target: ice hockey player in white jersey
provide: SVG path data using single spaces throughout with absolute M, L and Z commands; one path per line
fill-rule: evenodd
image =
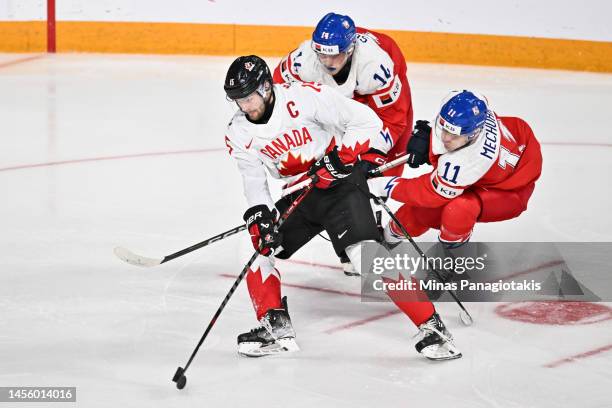
M 407 144 L 412 131 L 413 112 L 410 87 L 407 75 L 406 59 L 396 42 L 390 36 L 357 26 L 349 16 L 335 13 L 328 13 L 319 21 L 312 34 L 312 38 L 304 41 L 280 61 L 274 72 L 274 83 L 293 82 L 316 82 L 329 85 L 346 97 L 356 100 L 370 107 L 383 122 L 383 127 L 389 147 L 387 160 L 393 160 L 405 154 Z M 403 166 L 398 166 L 387 171 L 386 176 L 398 176 L 402 174 Z
M 304 41 L 280 61 L 273 73 L 274 83 L 293 82 L 316 82 L 326 84 L 340 92 L 344 96 L 358 101 L 370 107 L 383 122 L 383 129 L 385 140 L 389 145 L 387 155 L 378 157 L 377 163 L 382 164 L 405 154 L 412 130 L 413 112 L 410 87 L 407 75 L 406 60 L 400 48 L 392 38 L 384 34 L 356 26 L 350 16 L 334 13 L 328 13 L 317 24 L 310 39 Z M 341 260 L 346 275 L 357 275 L 347 257 L 343 253 Z M 402 176 L 404 166 L 400 165 L 385 172 L 385 176 Z M 407 162 L 412 166 L 411 159 Z
M 381 121 L 368 107 L 345 97 L 327 86 L 313 83 L 273 85 L 269 69 L 264 61 L 256 56 L 238 57 L 229 67 L 224 86 L 228 98 L 236 102 L 239 109 L 228 126 L 225 141 L 230 154 L 236 161 L 243 178 L 245 194 L 249 208 L 243 215 L 254 247 L 260 254 L 246 276 L 247 286 L 260 326 L 238 336 L 239 353 L 248 356 L 259 356 L 298 349 L 285 298 L 281 298 L 280 274 L 274 267 L 274 258 L 286 259 L 321 231 L 327 230 L 336 254 L 345 251 L 358 270 L 361 266 L 360 243 L 382 241 L 368 199 L 364 164 L 373 159 L 371 148 L 385 152 L 386 142 L 380 133 Z M 461 356 L 444 325 L 430 303 L 423 308 L 420 301 L 398 302 L 389 295 L 423 332 L 423 339 L 417 343 L 417 350 L 431 359 L 449 359 Z M 312 176 L 314 187 L 280 228 L 274 227 L 279 213 L 283 213 L 301 192 L 297 192 L 274 203 L 268 188 L 266 170 L 271 176 L 292 183 Z

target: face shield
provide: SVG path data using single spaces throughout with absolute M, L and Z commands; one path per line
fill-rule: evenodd
M 337 45 L 329 46 L 320 44 L 313 41 L 311 45 L 317 56 L 319 61 L 327 71 L 329 74 L 334 75 L 340 71 L 345 66 L 353 52 L 354 48 L 354 44 L 351 44 L 345 51 L 341 51 Z
M 259 110 L 264 106 L 270 92 L 271 87 L 268 82 L 269 81 L 264 81 L 259 85 L 257 89 L 247 96 L 245 97 L 235 99 L 231 99 L 227 97 L 228 100 L 236 103 L 241 111 L 246 113 L 251 112 L 255 110 Z
M 437 137 L 442 138 L 443 136 L 447 137 L 453 137 L 457 138 L 466 137 L 469 141 L 478 135 L 482 129 L 482 127 L 477 128 L 470 132 L 462 133 L 461 128 L 453 125 L 447 121 L 439 115 L 438 115 L 436 119 L 435 133 Z
M 454 151 L 466 145 L 478 135 L 482 131 L 482 127 L 475 129 L 472 132 L 462 133 L 461 128 L 453 125 L 439 115 L 438 115 L 435 122 L 434 135 L 444 146 L 447 151 Z

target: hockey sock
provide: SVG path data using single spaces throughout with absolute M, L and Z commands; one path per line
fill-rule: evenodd
M 264 316 L 268 310 L 282 308 L 280 284 L 280 274 L 272 265 L 260 265 L 254 270 L 249 268 L 246 279 L 249 292 L 256 314 L 258 321 Z
M 466 193 L 452 200 L 444 207 L 442 211 L 440 231 L 440 240 L 448 242 L 461 242 L 466 241 L 470 237 L 472 230 L 481 211 L 481 203 L 477 196 L 471 192 Z
M 400 310 L 405 313 L 417 327 L 428 320 L 432 316 L 435 311 L 433 304 L 429 300 L 427 296 L 423 291 L 419 289 L 419 282 L 414 278 L 410 278 L 413 284 L 414 290 L 387 290 L 387 294 Z M 384 278 L 383 279 L 385 283 L 397 282 L 390 279 Z M 398 282 L 404 280 L 400 274 Z

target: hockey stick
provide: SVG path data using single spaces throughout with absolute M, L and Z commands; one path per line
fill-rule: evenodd
M 208 245 L 233 235 L 246 229 L 246 225 L 241 225 L 186 248 L 161 258 L 153 258 L 139 255 L 124 247 L 118 247 L 114 248 L 114 253 L 117 257 L 125 262 L 135 266 L 148 267 L 156 266 L 182 256 Z M 369 172 L 368 176 L 373 177 L 381 174 L 387 170 L 395 167 L 404 163 L 408 160 L 408 155 L 404 155 Z M 283 190 L 282 197 L 297 191 L 311 184 L 310 178 L 302 182 L 289 187 Z
M 114 254 L 120 259 L 128 263 L 136 266 L 149 267 L 156 266 L 194 251 L 210 244 L 228 237 L 246 229 L 246 225 L 241 225 L 236 227 L 189 247 L 166 256 L 162 259 L 145 257 L 145 256 L 138 255 L 128 249 L 121 247 L 116 247 L 114 250 Z
M 406 237 L 420 256 L 425 260 L 426 264 L 431 267 L 430 260 L 421 249 L 408 232 L 402 223 L 397 218 L 381 198 L 369 193 L 370 197 L 375 200 L 378 205 L 382 206 L 391 218 L 400 228 L 405 237 Z M 449 293 L 454 300 L 459 306 L 461 308 L 460 317 L 461 322 L 467 326 L 473 325 L 473 319 L 453 290 L 448 290 Z M 431 268 L 437 278 L 443 281 L 439 273 L 435 268 Z
M 374 177 L 379 176 L 385 171 L 398 166 L 407 162 L 409 158 L 408 153 L 392 161 L 373 169 L 368 172 L 368 177 Z M 282 191 L 282 198 L 309 185 L 312 181 L 312 178 L 309 178 L 301 182 L 287 187 Z
M 251 266 L 259 255 L 259 251 L 255 251 L 237 278 L 209 323 L 203 335 L 194 350 L 184 368 L 179 366 L 176 371 L 172 379 L 178 389 L 183 389 L 186 383 L 186 378 L 185 373 L 191 364 L 194 358 L 205 339 L 216 322 L 221 313 Z M 276 229 L 280 228 L 282 225 L 304 199 L 312 189 L 314 185 L 311 184 L 305 188 L 303 192 L 298 196 L 281 216 L 277 224 Z

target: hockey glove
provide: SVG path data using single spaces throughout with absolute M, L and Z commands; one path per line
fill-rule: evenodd
M 274 249 L 279 246 L 282 240 L 282 234 L 275 229 L 276 210 L 271 211 L 266 205 L 258 205 L 248 209 L 245 213 L 243 217 L 251 237 L 254 248 L 261 254 L 265 256 L 272 254 Z
M 321 189 L 327 189 L 336 186 L 344 179 L 350 175 L 352 170 L 352 166 L 346 166 L 339 157 L 337 147 L 336 147 L 312 165 L 308 171 L 308 175 L 313 177 L 313 182 L 315 187 Z
M 407 152 L 409 156 L 408 165 L 412 168 L 416 168 L 425 163 L 430 164 L 429 159 L 429 152 L 431 128 L 428 121 L 419 120 L 417 122 L 407 146 Z
M 366 174 L 366 178 L 369 171 L 377 168 L 380 166 L 385 164 L 387 159 L 387 155 L 381 151 L 373 148 L 370 148 L 367 152 L 360 155 L 360 161 L 356 165 L 356 167 Z

